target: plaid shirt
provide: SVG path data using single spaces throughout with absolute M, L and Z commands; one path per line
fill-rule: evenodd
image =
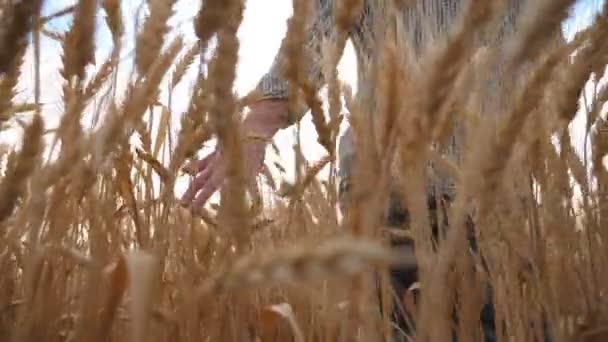
M 406 46 L 412 47 L 414 60 L 421 61 L 425 56 L 425 51 L 434 40 L 446 37 L 467 2 L 463 0 L 411 0 L 405 4 L 397 19 L 402 25 L 399 33 L 404 33 L 404 38 L 408 40 Z M 380 50 L 377 45 L 382 43 L 382 33 L 387 26 L 387 17 L 383 5 L 386 0 L 364 0 L 363 10 L 359 19 L 349 32 L 349 37 L 354 46 L 358 61 L 358 96 L 364 96 L 372 102 L 374 97 L 373 90 L 376 84 L 372 69 L 365 66 L 374 66 Z M 310 61 L 308 73 L 309 80 L 318 90 L 325 85 L 321 63 L 321 45 L 324 39 L 333 40 L 336 36 L 333 13 L 333 0 L 315 0 L 315 16 L 308 33 L 308 39 L 305 49 Z M 279 99 L 286 99 L 288 95 L 288 85 L 281 72 L 281 63 L 282 55 L 278 53 L 269 71 L 261 78 L 256 89 L 264 98 Z M 500 22 L 495 33 L 494 39 L 487 39 L 483 45 L 492 45 L 492 42 L 499 42 L 515 30 L 517 16 L 525 0 L 507 0 L 509 6 L 505 15 Z M 353 154 L 352 133 L 349 129 L 340 139 L 338 151 L 341 178 L 348 178 Z M 454 135 L 445 153 L 448 158 L 458 161 L 460 152 L 460 139 Z M 439 186 L 439 191 L 445 193 L 453 193 L 452 183 L 446 179 L 432 186 Z M 305 107 L 302 113 L 293 113 L 297 119 L 309 109 Z

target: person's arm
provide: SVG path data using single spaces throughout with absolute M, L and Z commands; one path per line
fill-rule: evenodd
M 260 105 L 252 107 L 246 121 L 258 121 L 262 124 L 276 125 L 276 130 L 287 127 L 295 123 L 308 111 L 309 107 L 303 107 L 296 113 L 289 113 L 287 104 L 289 86 L 281 68 L 284 56 L 281 50 L 277 54 L 268 72 L 264 74 L 258 83 L 254 91 Z M 327 39 L 331 40 L 335 39 L 336 32 L 332 10 L 332 0 L 315 0 L 314 19 L 308 30 L 308 35 L 304 51 L 309 62 L 306 76 L 315 90 L 318 90 L 326 83 L 322 72 L 322 51 L 321 47 L 323 40 Z M 263 103 L 274 108 L 269 111 Z M 281 111 L 277 112 L 280 107 Z
M 297 113 L 289 113 L 288 92 L 288 83 L 281 69 L 283 54 L 281 49 L 275 58 L 270 70 L 263 76 L 252 93 L 244 103 L 250 108 L 242 124 L 241 132 L 245 135 L 245 139 L 254 138 L 244 145 L 245 173 L 250 183 L 253 181 L 263 165 L 264 155 L 267 143 L 280 129 L 285 128 L 298 121 L 309 108 L 303 108 Z M 217 150 L 204 158 L 193 163 L 193 168 L 197 174 L 181 197 L 181 204 L 195 209 L 202 208 L 210 197 L 221 185 L 226 177 L 225 170 L 225 160 L 220 151 Z M 318 2 L 312 25 L 308 30 L 308 35 L 304 49 L 306 60 L 310 62 L 306 75 L 312 86 L 317 90 L 325 83 L 321 67 L 321 46 L 324 39 L 334 39 L 335 31 L 331 8 L 333 0 L 314 0 Z

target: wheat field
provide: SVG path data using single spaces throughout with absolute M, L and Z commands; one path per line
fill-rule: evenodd
M 390 250 L 381 218 L 391 163 L 398 159 L 398 171 L 407 181 L 406 199 L 412 217 L 407 235 L 415 241 L 420 277 L 417 289 L 421 296 L 414 309 L 415 341 L 447 341 L 452 329 L 461 341 L 481 341 L 477 317 L 486 282 L 492 285 L 498 341 L 542 341 L 547 333 L 553 341 L 605 341 L 608 337 L 608 251 L 606 245 L 608 213 L 608 123 L 603 106 L 608 100 L 608 86 L 601 82 L 608 59 L 608 5 L 568 42 L 554 45 L 550 34 L 567 16 L 573 0 L 538 0 L 536 10 L 526 12 L 522 29 L 508 43 L 507 69 L 529 68 L 524 77 L 507 86 L 485 90 L 476 79 L 497 55 L 472 49 L 472 38 L 497 9 L 484 0 L 464 18 L 451 40 L 436 50 L 426 69 L 416 69 L 397 40 L 381 42 L 383 61 L 376 93 L 378 125 L 369 133 L 365 122 L 351 121 L 356 133 L 376 137 L 362 143 L 361 166 L 355 174 L 354 209 L 345 217 L 337 210 L 336 139 L 343 114 L 365 111 L 366 103 L 351 93 L 336 71 L 346 41 L 339 39 L 328 46 L 326 62 L 328 105 L 308 88 L 292 91 L 303 91 L 325 157 L 306 161 L 300 141 L 295 146 L 295 180 L 286 182 L 270 170 L 287 166 L 266 164 L 254 192 L 242 180 L 242 139 L 238 138 L 240 117 L 256 98 L 255 92 L 240 98 L 233 93 L 239 46 L 237 35 L 247 0 L 206 0 L 190 22 L 198 41 L 188 45 L 170 22 L 177 1 L 142 0 L 143 18 L 132 37 L 127 37 L 121 0 L 81 0 L 58 12 L 42 16 L 43 0 L 0 1 L 0 130 L 20 129 L 20 140 L 0 146 L 0 341 L 392 341 L 394 337 L 388 317 L 377 309 L 389 310 L 390 302 L 377 303 L 374 275 L 380 274 L 382 293 L 391 293 L 386 280 L 388 268 L 404 261 Z M 230 170 L 219 202 L 195 213 L 179 205 L 176 182 L 189 178 L 188 161 L 198 156 L 202 147 L 214 141 L 227 147 Z M 431 160 L 456 180 L 458 193 L 447 213 L 449 226 L 436 249 L 431 245 L 423 166 Z M 40 50 L 46 39 L 61 45 L 61 75 L 60 116 L 50 118 L 43 115 L 41 95 L 46 84 Z M 307 1 L 294 0 L 285 40 L 287 77 L 296 77 L 307 61 L 301 56 Z M 456 119 L 465 124 L 467 137 L 463 161 L 456 165 L 435 152 L 454 128 Z M 175 112 L 173 95 L 189 70 L 204 68 L 209 71 L 196 78 L 182 112 Z M 96 61 L 97 16 L 112 36 L 112 48 L 106 59 Z M 465 252 L 466 213 L 472 213 L 476 238 L 485 263 Z M 343 0 L 336 15 L 342 28 L 355 17 L 362 1 Z M 570 129 L 578 112 L 585 117 L 582 154 Z M 500 92 L 504 102 L 500 113 L 490 113 L 487 104 L 493 92 Z M 61 17 L 73 18 L 64 33 L 50 30 L 48 24 Z M 30 97 L 19 97 L 23 78 L 32 77 Z M 31 70 L 24 68 L 26 51 L 34 56 Z M 126 62 L 131 68 L 127 79 L 117 77 Z M 124 52 L 124 39 L 131 39 L 134 51 Z M 453 327 L 450 310 L 458 311 L 459 322 Z M 404 1 L 387 1 L 394 12 Z M 407 294 L 399 302 L 407 306 L 412 297 Z M 59 123 L 51 130 L 49 120 Z

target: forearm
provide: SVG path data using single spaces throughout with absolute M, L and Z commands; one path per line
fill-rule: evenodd
M 307 103 L 298 103 L 292 107 L 287 105 L 289 101 L 289 81 L 285 76 L 283 68 L 285 60 L 284 49 L 280 48 L 268 72 L 263 75 L 256 87 L 255 91 L 262 100 L 260 104 L 264 103 L 264 110 L 251 108 L 253 117 L 262 117 L 274 125 L 281 124 L 279 128 L 285 128 L 297 122 L 309 109 Z M 318 91 L 325 83 L 321 65 L 322 57 L 322 50 L 321 45 L 324 40 L 335 40 L 335 27 L 331 10 L 333 2 L 329 0 L 314 0 L 317 4 L 313 23 L 308 29 L 306 40 L 301 52 L 305 56 L 306 63 L 300 67 L 305 68 L 304 77 L 314 90 Z

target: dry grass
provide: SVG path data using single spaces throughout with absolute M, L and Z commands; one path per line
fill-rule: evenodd
M 608 98 L 608 86 L 599 82 L 607 65 L 606 24 L 608 7 L 567 45 L 552 45 L 549 29 L 559 26 L 573 0 L 538 1 L 524 12 L 521 31 L 506 43 L 506 58 L 473 49 L 477 31 L 492 24 L 502 8 L 483 1 L 465 12 L 448 42 L 438 42 L 427 64 L 415 65 L 399 38 L 403 27 L 395 26 L 381 46 L 381 62 L 373 106 L 363 96 L 355 99 L 341 83 L 336 69 L 346 42 L 346 32 L 361 10 L 362 1 L 338 1 L 335 40 L 324 42 L 323 71 L 328 84 L 329 113 L 324 112 L 321 99 L 304 77 L 308 61 L 302 51 L 311 10 L 310 1 L 296 0 L 284 43 L 286 76 L 291 82 L 292 108 L 305 101 L 328 157 L 307 165 L 297 145 L 296 183 L 278 189 L 266 166 L 261 201 L 248 201 L 238 123 L 244 102 L 233 94 L 239 45 L 237 34 L 247 2 L 240 0 L 205 1 L 192 24 L 200 41 L 188 46 L 169 23 L 176 1 L 147 0 L 147 13 L 134 37 L 133 75 L 122 94 L 116 81 L 126 34 L 118 0 L 80 0 L 76 5 L 44 18 L 39 15 L 41 1 L 0 2 L 0 129 L 24 128 L 23 140 L 0 150 L 3 167 L 0 189 L 0 336 L 3 341 L 382 341 L 391 339 L 388 321 L 379 314 L 372 275 L 378 271 L 386 294 L 386 267 L 398 262 L 385 246 L 379 216 L 387 196 L 390 171 L 397 170 L 402 177 L 421 272 L 421 299 L 416 310 L 417 341 L 447 341 L 451 310 L 456 308 L 461 319 L 455 330 L 463 341 L 480 339 L 476 317 L 485 280 L 492 284 L 499 341 L 540 341 L 545 320 L 555 341 L 598 341 L 608 339 L 607 196 L 608 119 L 602 109 Z M 173 192 L 185 164 L 215 134 L 229 160 L 219 208 L 193 214 L 180 207 Z M 334 169 L 337 130 L 341 119 L 343 96 L 356 132 L 370 139 L 358 141 L 363 165 L 355 174 L 354 211 L 341 221 L 336 212 L 336 183 L 319 178 L 322 168 Z M 436 251 L 431 245 L 423 166 L 430 160 L 455 178 L 458 194 L 448 213 L 450 228 Z M 62 48 L 63 111 L 57 130 L 45 131 L 45 118 L 40 112 L 40 39 L 60 40 Z M 173 123 L 173 93 L 214 35 L 218 45 L 207 65 L 210 73 L 197 79 L 181 122 Z M 484 90 L 483 75 L 498 62 L 510 73 L 527 69 L 523 78 L 496 90 L 505 103 L 498 113 L 487 113 L 493 94 Z M 15 96 L 28 44 L 34 44 L 36 82 L 33 99 L 21 103 Z M 473 213 L 479 246 L 488 268 L 472 275 L 470 269 L 481 262 L 465 253 L 465 212 Z M 457 127 L 466 129 L 466 147 L 460 164 L 442 158 L 436 150 Z M 95 17 L 102 13 L 114 46 L 108 58 L 95 64 Z M 569 130 L 579 109 L 587 118 L 584 153 L 577 153 Z M 66 14 L 75 18 L 67 33 L 50 32 L 45 25 Z M 355 116 L 374 109 L 376 128 Z M 389 16 L 404 3 L 387 6 Z M 89 116 L 94 118 L 90 127 L 82 122 Z M 30 113 L 31 120 L 24 121 L 19 114 Z M 53 158 L 45 158 L 52 145 Z

